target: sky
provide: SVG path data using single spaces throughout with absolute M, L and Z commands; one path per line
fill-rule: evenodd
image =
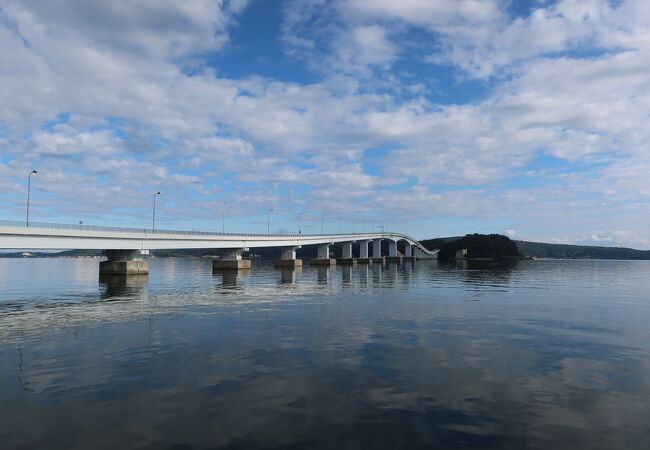
M 156 228 L 245 232 L 301 232 L 393 230 L 421 238 L 479 233 L 502 233 L 518 239 L 650 249 L 650 2 L 645 0 L 224 0 L 3 0 L 0 6 L 0 220 L 25 220 L 27 176 L 32 169 L 30 221 L 142 227 L 151 226 L 153 195 L 158 190 Z

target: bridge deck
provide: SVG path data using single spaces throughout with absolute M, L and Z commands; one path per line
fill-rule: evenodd
M 9 249 L 50 249 L 54 250 L 77 249 L 108 250 L 116 249 L 131 250 L 181 249 L 200 248 L 213 248 L 218 249 L 299 246 L 381 239 L 396 241 L 403 240 L 420 249 L 427 255 L 436 254 L 426 249 L 414 238 L 400 233 L 357 233 L 323 234 L 266 234 L 244 233 L 223 233 L 199 231 L 159 230 L 154 231 L 145 229 L 30 222 L 28 228 L 24 222 L 16 221 L 0 221 L 0 248 Z

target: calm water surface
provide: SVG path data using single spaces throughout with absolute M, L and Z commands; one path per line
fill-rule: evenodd
M 270 261 L 255 260 L 252 272 L 213 274 L 209 259 L 153 259 L 150 276 L 98 280 L 98 259 L 0 259 L 0 448 L 211 449 L 403 449 L 650 449 L 650 262 L 598 261 L 526 261 L 507 266 L 447 266 L 432 262 L 318 269 L 307 266 L 301 271 L 276 271 Z

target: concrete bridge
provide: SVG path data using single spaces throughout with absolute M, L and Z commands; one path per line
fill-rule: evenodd
M 108 261 L 100 262 L 100 274 L 140 274 L 148 272 L 148 263 L 141 258 L 151 250 L 172 249 L 221 249 L 222 256 L 213 262 L 214 269 L 236 270 L 251 268 L 251 260 L 242 258 L 242 253 L 252 248 L 279 247 L 282 255 L 276 262 L 277 267 L 299 267 L 303 262 L 296 257 L 296 250 L 304 246 L 317 245 L 317 257 L 310 262 L 314 265 L 356 264 L 369 264 L 376 262 L 437 258 L 437 253 L 428 250 L 412 237 L 398 233 L 283 234 L 258 234 L 160 230 L 46 223 L 14 221 L 0 221 L 0 249 L 33 249 L 60 250 L 79 249 L 104 251 Z M 341 243 L 341 256 L 332 259 L 329 246 Z M 384 240 L 388 242 L 388 255 L 382 255 L 382 244 Z M 403 248 L 402 255 L 398 251 L 398 242 Z

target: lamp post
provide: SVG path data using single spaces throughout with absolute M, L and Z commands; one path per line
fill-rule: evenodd
M 35 170 L 32 170 L 28 175 L 28 183 L 27 196 L 26 217 L 26 227 L 29 227 L 29 218 L 30 198 L 31 182 L 31 178 L 32 174 L 36 174 L 39 173 Z
M 321 218 L 321 234 L 324 234 L 324 221 L 325 215 L 323 214 Z
M 161 195 L 161 192 L 158 191 L 153 194 L 153 203 L 152 222 L 152 232 L 156 233 L 155 232 L 155 224 L 156 204 L 156 197 L 157 195 Z
M 297 234 L 301 235 L 301 217 L 302 216 L 298 215 L 298 231 L 299 233 Z
M 267 234 L 271 235 L 270 234 L 270 213 L 273 212 L 273 208 L 272 208 L 267 211 Z
M 225 208 L 227 204 L 228 203 L 224 201 L 223 203 L 222 210 L 222 233 L 225 233 Z

